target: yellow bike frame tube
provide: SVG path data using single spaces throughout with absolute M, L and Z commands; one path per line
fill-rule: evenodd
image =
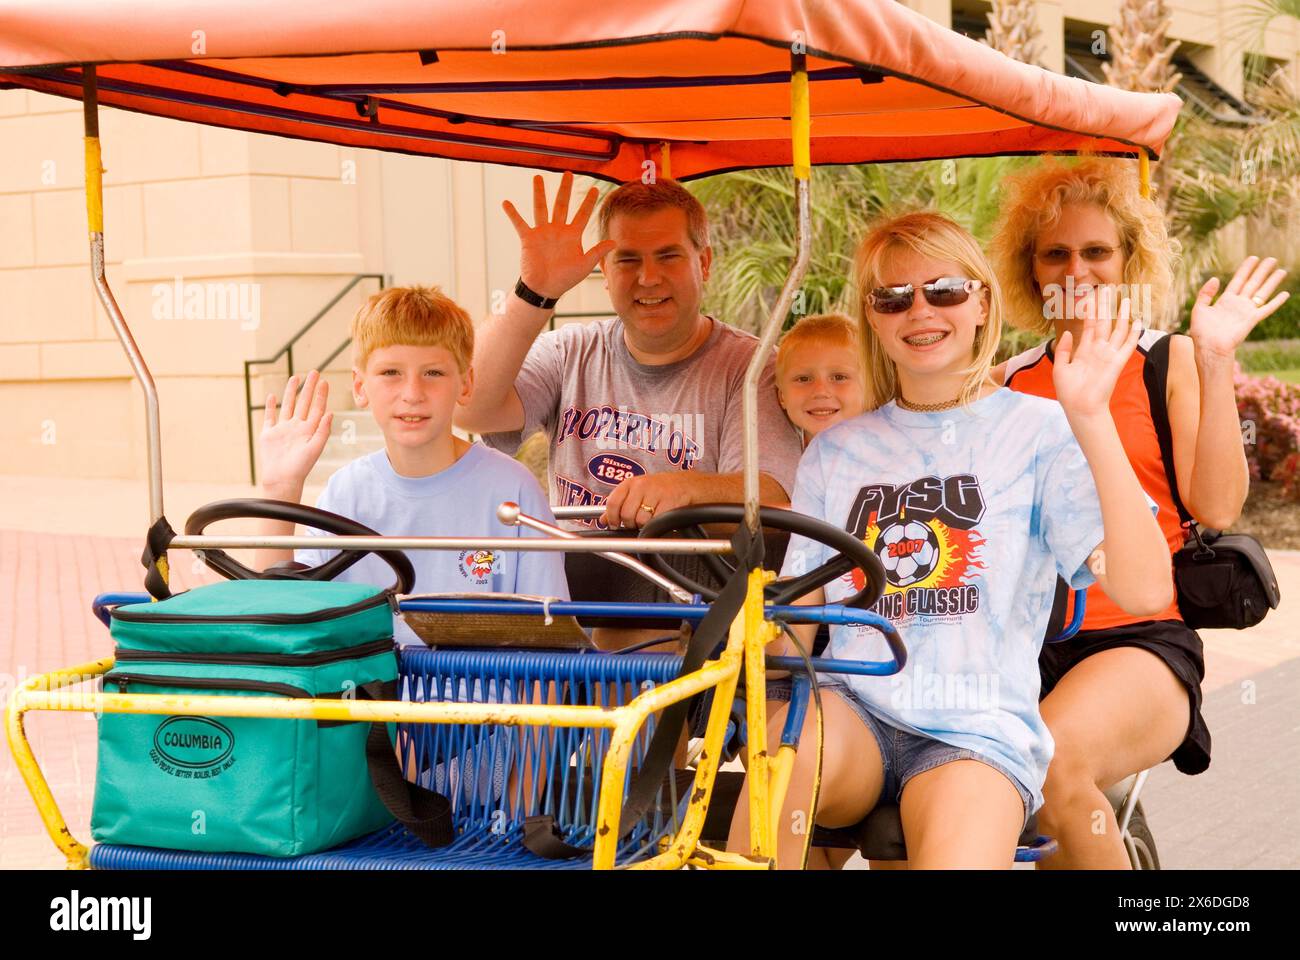
M 682 824 L 663 852 L 646 860 L 632 865 L 630 869 L 676 869 L 687 863 L 697 850 L 716 779 L 740 670 L 740 665 L 750 625 L 744 616 L 737 616 L 731 626 L 728 643 L 718 663 L 728 671 L 716 687 L 704 738 L 704 745 L 697 764 L 692 792 Z
M 781 745 L 769 765 L 770 775 L 769 799 L 770 805 L 770 834 L 774 842 L 779 833 L 781 816 L 793 769 L 796 753 L 795 748 L 787 745 Z
M 87 869 L 89 849 L 73 837 L 26 738 L 24 716 L 28 709 L 41 709 L 28 701 L 48 691 L 60 690 L 103 673 L 113 665 L 111 657 L 75 667 L 27 678 L 15 690 L 6 709 L 5 721 L 7 738 L 17 768 L 27 787 L 49 836 L 65 857 L 69 869 Z
M 748 591 L 744 605 L 745 631 L 746 710 L 750 829 L 750 854 L 766 858 L 775 856 L 771 826 L 772 821 L 768 754 L 767 749 L 766 680 L 765 656 L 767 643 L 772 639 L 772 627 L 764 620 L 763 588 L 773 575 L 758 568 L 749 573 Z
M 22 718 L 28 710 L 169 715 L 192 715 L 383 722 L 526 725 L 615 729 L 606 763 L 599 809 L 602 824 L 618 822 L 623 792 L 623 774 L 636 732 L 650 715 L 714 686 L 725 685 L 733 693 L 739 670 L 739 650 L 732 656 L 643 693 L 621 708 L 535 704 L 426 703 L 262 697 L 252 698 L 172 694 L 58 693 L 61 689 L 103 675 L 115 664 L 111 657 L 29 678 L 14 692 L 6 712 L 6 726 L 10 748 L 51 838 L 68 859 L 69 867 L 85 867 L 88 849 L 72 837 L 27 741 Z M 618 837 L 616 828 L 596 841 L 597 863 L 612 867 Z M 731 695 L 726 695 L 721 710 L 730 711 Z

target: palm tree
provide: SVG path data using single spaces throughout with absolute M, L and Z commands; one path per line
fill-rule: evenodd
M 1029 157 L 992 158 L 818 167 L 812 181 L 813 250 L 809 268 L 786 325 L 792 324 L 798 316 L 831 311 L 853 311 L 852 264 L 854 250 L 875 219 L 907 210 L 925 208 L 939 209 L 970 230 L 982 242 L 987 240 L 998 211 L 998 185 L 1006 174 L 1032 161 Z M 783 284 L 794 253 L 794 187 L 788 169 L 758 169 L 725 174 L 692 183 L 690 187 L 709 212 L 715 260 L 707 290 L 706 309 L 725 321 L 756 332 Z
M 986 34 L 986 41 L 991 47 L 1012 58 L 1026 63 L 1037 64 L 1041 50 L 1035 3 L 1031 0 L 992 0 L 992 7 L 988 14 L 990 27 Z

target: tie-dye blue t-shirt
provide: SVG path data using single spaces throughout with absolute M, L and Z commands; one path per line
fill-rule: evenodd
M 894 402 L 829 429 L 816 437 L 799 463 L 792 509 L 831 522 L 864 539 L 880 558 L 887 573 L 888 589 L 874 609 L 897 624 L 909 652 L 907 667 L 894 677 L 841 677 L 872 712 L 892 724 L 986 756 L 1011 770 L 1042 806 L 1041 788 L 1054 745 L 1040 714 L 1038 656 L 1051 613 L 1058 573 L 1075 589 L 1095 581 L 1085 562 L 1104 537 L 1094 478 L 1058 403 L 1002 389 L 967 406 L 932 414 L 901 410 Z M 834 627 L 828 656 L 846 659 L 890 659 L 881 634 L 867 627 Z M 782 573 L 793 577 L 829 560 L 829 548 L 797 536 L 791 538 Z M 828 603 L 839 601 L 862 588 L 861 573 L 856 570 L 825 586 Z

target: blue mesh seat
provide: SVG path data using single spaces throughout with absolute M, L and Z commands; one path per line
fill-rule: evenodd
M 549 814 L 566 843 L 589 849 L 593 840 L 600 780 L 611 734 L 608 729 L 491 725 L 399 724 L 398 752 L 406 773 L 450 798 L 457 836 L 450 846 L 430 850 L 398 824 L 330 850 L 291 858 L 232 853 L 206 853 L 105 844 L 94 846 L 89 859 L 96 869 L 226 869 L 275 870 L 352 869 L 579 869 L 591 866 L 590 854 L 565 860 L 543 859 L 521 845 L 525 817 Z M 654 654 L 625 655 L 499 651 L 456 651 L 404 648 L 401 653 L 401 697 L 409 701 L 543 703 L 620 706 L 647 688 L 675 678 L 681 658 Z M 657 853 L 659 839 L 674 830 L 687 793 L 670 780 L 656 805 L 623 840 L 616 861 L 621 865 Z M 624 790 L 640 763 L 654 725 L 649 722 L 637 737 Z

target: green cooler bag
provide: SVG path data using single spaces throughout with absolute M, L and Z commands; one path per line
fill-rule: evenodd
M 367 767 L 366 740 L 372 724 L 265 718 L 104 714 L 99 721 L 99 750 L 91 834 L 99 842 L 214 852 L 242 852 L 287 857 L 326 849 L 387 825 L 393 818 L 375 793 Z M 204 585 L 160 602 L 125 605 L 112 611 L 111 633 L 116 645 L 116 664 L 103 678 L 108 693 L 324 698 L 355 697 L 364 684 L 395 681 L 397 673 L 390 594 L 372 586 L 350 583 L 248 579 Z

